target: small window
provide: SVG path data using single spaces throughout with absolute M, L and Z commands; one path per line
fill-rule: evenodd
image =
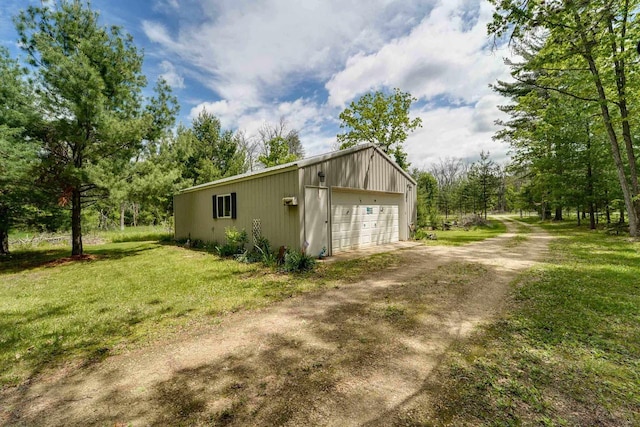
M 214 218 L 236 218 L 236 193 L 232 193 L 230 194 L 213 196 Z

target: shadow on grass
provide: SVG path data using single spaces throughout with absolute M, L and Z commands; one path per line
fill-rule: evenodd
M 260 342 L 248 342 L 224 352 L 219 357 L 211 356 L 208 362 L 196 367 L 178 370 L 150 385 L 144 397 L 121 389 L 116 382 L 128 378 L 129 373 L 116 368 L 95 372 L 99 388 L 109 391 L 86 403 L 93 409 L 82 419 L 72 419 L 66 408 L 69 403 L 61 399 L 56 406 L 36 411 L 24 422 L 36 424 L 47 416 L 63 425 L 93 424 L 100 425 L 126 423 L 142 419 L 152 425 L 304 425 L 335 424 L 334 420 L 351 420 L 356 413 L 359 417 L 373 417 L 389 404 L 389 396 L 380 393 L 372 377 L 389 375 L 389 380 L 412 383 L 421 372 L 412 362 L 435 337 L 424 329 L 422 314 L 438 305 L 444 313 L 464 302 L 469 288 L 459 280 L 471 267 L 461 264 L 453 272 L 439 268 L 432 278 L 421 277 L 384 288 L 335 294 L 328 308 L 326 300 L 306 299 L 297 316 L 298 320 L 309 325 L 308 333 L 298 334 L 296 330 L 265 332 Z M 27 390 L 21 390 L 20 403 L 12 409 L 12 416 L 18 416 L 31 405 Z M 495 273 L 489 269 L 472 268 L 474 273 L 488 277 Z M 46 386 L 54 390 L 60 385 L 54 382 Z M 406 346 L 410 342 L 417 346 Z
M 154 249 L 156 246 L 152 241 L 145 247 L 136 246 L 124 247 L 119 247 L 115 244 L 93 246 L 89 246 L 85 248 L 83 257 L 72 257 L 69 249 L 63 248 L 36 249 L 21 251 L 15 251 L 0 259 L 0 275 L 5 274 L 12 274 L 48 266 L 52 267 L 74 263 L 119 259 L 134 255 Z
M 424 327 L 421 314 L 452 311 L 478 297 L 473 288 L 462 283 L 469 273 L 489 279 L 495 275 L 494 269 L 459 263 L 439 269 L 432 275 L 361 294 L 337 295 L 329 308 L 317 300 L 305 301 L 305 307 L 297 316 L 310 326 L 308 334 L 276 332 L 264 335 L 259 345 L 245 344 L 199 366 L 180 370 L 152 384 L 145 399 L 117 388 L 116 382 L 128 374 L 123 371 L 100 372 L 99 381 L 110 392 L 89 403 L 95 411 L 83 419 L 64 418 L 68 402 L 59 402 L 59 407 L 49 408 L 25 421 L 36 424 L 53 410 L 61 424 L 117 424 L 143 418 L 152 425 L 303 425 L 336 424 L 341 420 L 353 420 L 354 414 L 370 418 L 364 425 L 429 425 L 454 420 L 470 421 L 469 424 L 517 424 L 523 421 L 560 420 L 552 405 L 553 400 L 569 405 L 572 413 L 569 425 L 623 425 L 624 414 L 609 410 L 609 405 L 624 405 L 624 389 L 629 387 L 628 375 L 639 351 L 636 324 L 633 336 L 620 326 L 632 326 L 635 312 L 629 302 L 636 299 L 637 286 L 628 285 L 634 274 L 618 273 L 615 282 L 623 285 L 611 286 L 607 264 L 599 264 L 593 272 L 577 273 L 567 266 L 541 287 L 526 287 L 517 293 L 523 307 L 512 320 L 496 322 L 489 337 L 497 340 L 497 351 L 489 340 L 476 363 L 466 369 L 442 365 L 443 372 L 425 374 L 410 361 L 418 357 L 426 362 L 433 356 L 437 368 L 446 358 L 436 349 L 432 355 L 423 351 L 448 333 Z M 569 351 L 590 355 L 604 354 L 629 372 L 616 369 L 620 387 L 578 360 L 568 364 L 552 362 L 545 353 Z M 384 389 L 409 396 L 390 406 Z M 25 393 L 13 410 L 16 415 L 30 404 Z M 405 381 L 414 388 L 403 390 L 394 388 Z M 448 376 L 454 383 L 442 385 L 443 375 Z

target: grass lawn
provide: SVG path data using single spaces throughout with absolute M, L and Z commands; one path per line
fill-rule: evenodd
M 163 240 L 171 240 L 173 237 L 173 233 L 164 227 L 158 226 L 138 226 L 134 227 L 127 227 L 123 230 L 116 229 L 112 230 L 96 230 L 87 232 L 83 232 L 83 240 L 90 243 L 95 242 L 101 243 L 106 242 L 110 242 L 114 243 L 121 242 Z M 23 231 L 18 231 L 12 230 L 9 236 L 10 248 L 11 251 L 37 248 L 37 247 L 48 248 L 53 245 L 47 242 L 40 242 L 38 237 L 62 237 L 63 239 L 59 242 L 59 246 L 65 247 L 70 244 L 70 233 L 62 234 L 58 233 L 54 234 L 47 234 Z
M 257 264 L 245 264 L 220 258 L 211 254 L 152 241 L 125 242 L 86 246 L 85 252 L 90 258 L 83 261 L 64 260 L 70 255 L 67 248 L 40 248 L 13 253 L 10 259 L 0 260 L 0 384 L 16 384 L 45 369 L 67 361 L 93 362 L 117 351 L 124 346 L 141 345 L 167 334 L 179 334 L 188 329 L 220 321 L 227 312 L 255 308 L 292 295 L 342 281 L 356 280 L 365 273 L 388 267 L 397 261 L 397 255 L 381 254 L 371 258 L 322 265 L 310 275 L 287 275 L 276 273 Z M 145 238 L 131 233 L 121 240 Z
M 494 237 L 506 232 L 506 227 L 501 221 L 495 220 L 489 220 L 487 226 L 482 226 L 472 227 L 468 230 L 464 230 L 463 228 L 454 227 L 450 230 L 436 230 L 428 233 L 435 233 L 437 237 L 437 240 L 421 240 L 424 244 L 433 246 L 438 245 L 460 246 L 466 244 L 483 240 Z
M 458 345 L 446 366 L 442 367 L 431 385 L 442 398 L 436 405 L 435 412 L 418 416 L 418 422 L 461 425 L 640 425 L 640 244 L 622 236 L 611 236 L 566 223 L 544 223 L 543 227 L 555 236 L 549 263 L 528 273 L 517 283 L 511 308 L 506 315 L 477 334 L 472 341 Z

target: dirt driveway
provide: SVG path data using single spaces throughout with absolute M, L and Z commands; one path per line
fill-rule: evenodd
M 443 359 L 452 343 L 467 336 L 474 327 L 499 313 L 514 277 L 544 256 L 550 237 L 535 227 L 525 238 L 516 236 L 518 225 L 508 220 L 508 233 L 495 238 L 461 247 L 417 247 L 400 251 L 400 265 L 365 281 L 311 293 L 281 302 L 262 310 L 233 314 L 222 323 L 184 341 L 164 343 L 109 358 L 99 364 L 73 371 L 64 370 L 11 391 L 0 405 L 0 419 L 9 425 L 281 425 L 386 425 L 392 412 L 398 413 L 418 393 L 424 394 L 425 381 Z

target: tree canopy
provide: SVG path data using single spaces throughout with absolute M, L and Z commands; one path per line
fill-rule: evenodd
M 340 127 L 344 132 L 337 135 L 341 150 L 364 142 L 369 142 L 375 144 L 387 154 L 394 157 L 395 161 L 404 169 L 408 169 L 407 157 L 402 145 L 406 140 L 409 134 L 422 125 L 420 118 L 410 119 L 410 109 L 412 102 L 417 101 L 408 93 L 403 92 L 396 88 L 391 94 L 386 94 L 380 91 L 373 93 L 368 93 L 350 104 L 339 116 L 341 122 Z
M 98 23 L 99 15 L 82 2 L 61 1 L 50 7 L 30 7 L 18 15 L 15 20 L 22 49 L 27 53 L 38 98 L 37 107 L 41 116 L 47 120 L 44 141 L 44 154 L 50 178 L 54 178 L 59 184 L 61 204 L 71 203 L 72 213 L 72 255 L 83 254 L 81 220 L 82 206 L 97 187 L 91 179 L 90 168 L 100 160 L 131 157 L 139 147 L 149 122 L 141 110 L 141 90 L 147 82 L 141 71 L 142 56 L 133 43 L 131 36 L 123 33 L 118 27 L 105 28 Z
M 580 101 L 584 104 L 594 108 L 603 131 L 602 135 L 608 143 L 619 186 L 629 218 L 629 233 L 637 237 L 640 218 L 640 191 L 637 160 L 638 140 L 633 135 L 637 133 L 638 83 L 634 76 L 637 70 L 637 65 L 635 46 L 640 35 L 637 20 L 638 1 L 626 0 L 605 0 L 572 2 L 566 1 L 550 1 L 490 0 L 496 8 L 493 21 L 487 29 L 497 37 L 509 37 L 512 46 L 523 59 L 518 63 L 510 63 L 513 78 L 522 84 L 524 89 L 534 88 L 552 93 L 556 96 Z

